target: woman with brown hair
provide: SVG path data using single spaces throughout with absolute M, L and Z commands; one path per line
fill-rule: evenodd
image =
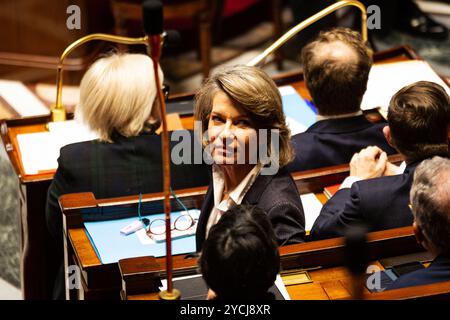
M 305 221 L 303 209 L 295 183 L 284 167 L 293 159 L 293 152 L 290 143 L 290 132 L 287 126 L 281 103 L 281 97 L 277 87 L 267 74 L 255 67 L 236 66 L 223 69 L 210 78 L 196 95 L 194 115 L 196 121 L 201 122 L 205 151 L 210 157 L 212 168 L 212 180 L 203 204 L 197 228 L 197 250 L 200 251 L 210 229 L 228 209 L 241 203 L 255 205 L 266 212 L 273 226 L 279 244 L 303 242 Z

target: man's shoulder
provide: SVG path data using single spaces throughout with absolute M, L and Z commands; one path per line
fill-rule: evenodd
M 354 183 L 356 188 L 361 192 L 365 192 L 368 191 L 373 192 L 373 190 L 386 190 L 386 191 L 390 190 L 395 189 L 402 185 L 406 182 L 407 178 L 405 174 L 401 174 L 397 175 L 387 176 L 357 181 Z

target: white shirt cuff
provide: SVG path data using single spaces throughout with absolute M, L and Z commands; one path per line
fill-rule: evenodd
M 363 180 L 362 178 L 355 176 L 349 176 L 343 181 L 339 189 L 339 190 L 345 188 L 351 188 L 352 184 L 355 182 Z

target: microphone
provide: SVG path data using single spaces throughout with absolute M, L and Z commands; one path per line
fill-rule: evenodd
M 364 224 L 354 224 L 345 233 L 345 251 L 344 251 L 347 268 L 348 268 L 352 277 L 352 294 L 353 298 L 358 300 L 363 299 L 363 290 L 366 278 L 365 274 L 368 262 L 367 228 Z
M 143 16 L 144 32 L 148 35 L 149 41 L 149 52 L 152 59 L 157 62 L 159 61 L 161 53 L 161 43 L 163 32 L 163 7 L 161 2 L 156 0 L 149 0 L 143 2 Z
M 166 111 L 166 106 L 159 78 L 158 66 L 161 54 L 161 47 L 163 38 L 163 7 L 160 1 L 148 0 L 143 3 L 143 14 L 144 28 L 149 40 L 149 45 L 148 50 L 153 63 L 155 81 L 157 85 L 159 105 L 160 109 L 162 126 L 162 147 L 163 169 L 163 181 L 164 207 L 166 227 L 166 267 L 167 289 L 159 293 L 160 298 L 166 300 L 175 300 L 181 297 L 180 291 L 174 288 L 172 280 L 173 274 L 171 224 L 170 179 L 170 159 L 169 138 L 167 126 Z

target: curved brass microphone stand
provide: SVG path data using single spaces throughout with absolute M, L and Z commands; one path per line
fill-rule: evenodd
M 247 63 L 248 66 L 257 66 L 261 64 L 267 57 L 279 48 L 294 36 L 302 30 L 321 19 L 339 9 L 344 7 L 351 6 L 357 7 L 361 12 L 361 33 L 363 41 L 367 42 L 368 38 L 367 25 L 367 14 L 365 6 L 361 2 L 354 0 L 343 0 L 331 5 L 298 24 L 287 32 L 270 46 L 260 54 Z
M 80 46 L 90 41 L 99 40 L 123 44 L 135 45 L 139 44 L 148 46 L 148 37 L 146 36 L 137 38 L 133 38 L 113 35 L 97 33 L 98 34 L 91 34 L 83 37 L 77 40 L 68 46 L 64 51 L 60 57 L 59 63 L 57 69 L 57 86 L 56 103 L 51 106 L 51 121 L 62 121 L 66 120 L 66 110 L 61 101 L 63 80 L 63 64 L 66 57 L 73 51 Z
M 57 70 L 57 89 L 56 102 L 51 109 L 51 115 L 52 121 L 62 121 L 66 120 L 66 111 L 61 101 L 63 78 L 63 63 L 65 58 L 74 50 L 81 45 L 94 40 L 100 40 L 123 44 L 134 45 L 139 44 L 146 45 L 147 51 L 151 57 L 154 64 L 153 70 L 157 87 L 157 96 L 160 106 L 162 125 L 162 141 L 164 198 L 164 208 L 166 219 L 166 246 L 167 252 L 166 256 L 168 289 L 160 294 L 161 298 L 167 300 L 175 300 L 180 298 L 180 292 L 173 288 L 172 279 L 171 233 L 170 226 L 170 213 L 171 209 L 170 202 L 170 155 L 168 137 L 168 131 L 166 117 L 166 107 L 159 76 L 157 69 L 161 52 L 160 50 L 167 35 L 163 33 L 158 44 L 154 38 L 151 39 L 147 36 L 136 38 L 125 37 L 99 33 L 85 36 L 79 39 L 68 46 L 61 55 Z M 156 59 L 152 53 L 152 50 L 156 50 Z M 149 40 L 153 41 L 149 46 Z

